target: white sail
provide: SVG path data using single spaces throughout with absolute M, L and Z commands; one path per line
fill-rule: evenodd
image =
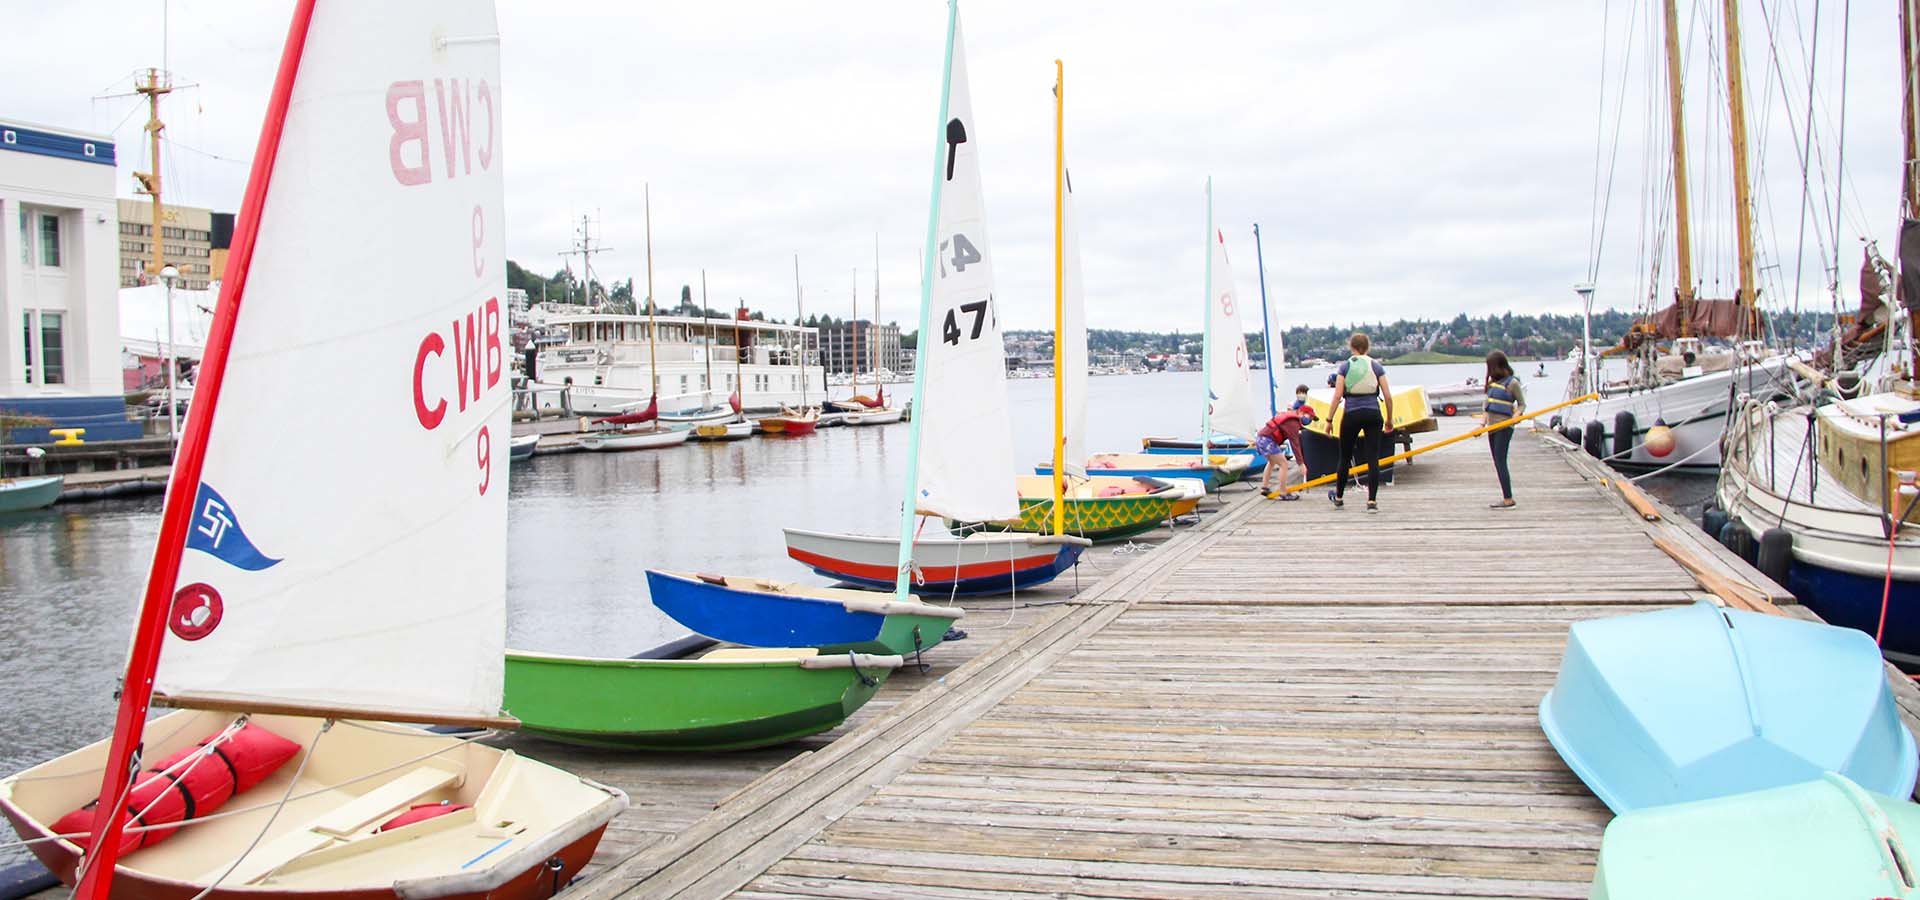
M 1211 271 L 1212 308 L 1206 337 L 1209 366 L 1207 381 L 1211 428 L 1214 433 L 1231 435 L 1251 441 L 1260 423 L 1250 388 L 1248 358 L 1238 298 L 1222 231 L 1216 226 L 1213 231 Z
M 920 337 L 918 364 L 926 369 L 924 391 L 912 414 L 921 428 L 918 482 L 913 502 L 919 511 L 970 521 L 1010 519 L 1019 515 L 1016 471 L 1005 377 L 1004 346 L 996 315 L 992 271 L 993 255 L 987 232 L 978 163 L 979 132 L 970 105 L 963 40 L 956 20 L 954 30 L 936 237 L 934 274 L 928 295 L 929 331 Z
M 1086 413 L 1088 366 L 1088 348 L 1076 214 L 1070 174 L 1063 173 L 1065 188 L 1062 207 L 1063 275 L 1061 324 L 1056 340 L 1060 342 L 1060 371 L 1055 374 L 1062 381 L 1064 464 L 1063 471 L 1074 477 L 1086 477 L 1085 462 L 1087 458 Z
M 449 716 L 498 716 L 502 689 L 509 413 L 499 50 L 492 3 L 331 1 L 314 13 L 292 91 L 215 414 L 155 689 L 179 703 L 250 702 Z

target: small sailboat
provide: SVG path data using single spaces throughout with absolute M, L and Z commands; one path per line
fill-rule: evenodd
M 1724 797 L 1624 813 L 1608 824 L 1601 844 L 1591 900 L 1665 900 L 1669 898 L 1766 898 L 1772 900 L 1807 898 L 1920 899 L 1920 807 L 1903 797 L 1868 790 L 1839 774 L 1827 773 L 1797 784 Z
M 1096 542 L 1121 539 L 1152 530 L 1194 509 L 1205 488 L 1194 496 L 1161 480 L 1112 477 L 1114 473 L 1091 474 L 1086 464 L 1087 332 L 1076 211 L 1070 174 L 1065 161 L 1064 63 L 1056 59 L 1056 82 L 1053 89 L 1056 116 L 1055 227 L 1055 410 L 1052 460 L 1039 471 L 1046 478 L 1018 477 L 1019 512 L 1015 517 L 993 520 L 946 519 L 948 528 L 961 535 L 982 531 L 1017 531 Z
M 1034 535 L 1002 535 L 972 534 L 961 540 L 915 540 L 913 547 L 913 572 L 909 589 L 916 594 L 938 597 L 1001 594 L 1045 584 L 1076 564 L 1084 548 L 1077 544 L 1043 540 Z M 831 533 L 786 528 L 785 535 L 788 556 L 825 576 L 868 589 L 886 589 L 894 585 L 899 543 L 895 538 Z
M 965 616 L 961 608 L 926 604 L 912 599 L 896 603 L 888 593 L 819 587 L 760 579 L 647 570 L 649 589 L 654 607 L 696 633 L 719 640 L 760 648 L 815 647 L 834 652 L 851 651 L 913 655 L 939 644 L 952 623 Z
M 1203 333 L 1203 357 L 1207 362 L 1209 388 L 1206 403 L 1213 404 L 1215 398 L 1225 396 L 1229 400 L 1220 407 L 1226 421 L 1237 419 L 1235 392 L 1230 387 L 1236 378 L 1241 382 L 1247 381 L 1245 338 L 1240 332 L 1237 303 L 1223 299 L 1216 312 L 1210 300 L 1208 326 Z M 1252 437 L 1258 430 L 1257 423 L 1252 429 L 1214 428 L 1203 440 L 1153 437 L 1142 438 L 1142 451 L 1147 454 L 1189 456 L 1209 453 L 1247 458 L 1243 477 L 1263 474 L 1267 459 L 1255 450 Z M 1276 383 L 1285 359 L 1269 315 L 1259 228 L 1257 223 L 1252 227 L 1256 243 L 1258 280 L 1261 293 L 1262 332 L 1268 360 L 1265 378 L 1269 418 L 1279 414 Z M 1225 293 L 1232 291 L 1233 282 L 1221 232 L 1215 232 L 1219 238 L 1214 259 L 1220 270 L 1218 277 Z M 1215 378 L 1230 389 L 1222 391 L 1213 386 Z M 1228 357 L 1225 351 L 1236 346 L 1238 352 Z M 1221 350 L 1210 349 L 1217 338 Z M 1209 186 L 1209 212 L 1211 217 L 1211 195 Z
M 911 595 L 918 514 L 1005 520 L 1018 514 L 1018 499 L 1012 479 L 1012 436 L 1005 381 L 1004 345 L 994 308 L 991 247 L 987 235 L 977 156 L 979 135 L 972 115 L 957 5 L 949 3 L 948 50 L 922 285 L 919 334 L 942 336 L 923 343 L 917 368 L 899 536 L 871 540 L 893 546 L 892 592 L 815 589 L 757 579 L 648 571 L 649 585 L 656 607 L 695 632 L 722 640 L 751 645 L 837 646 L 875 641 L 892 652 L 914 653 L 938 643 L 963 611 L 921 603 Z
M 1249 472 L 1250 460 L 1247 456 L 1215 453 L 1206 456 L 1144 453 L 1097 453 L 1086 457 L 1085 471 L 1110 476 L 1164 479 L 1190 479 L 1198 481 L 1209 493 L 1240 480 Z M 1035 467 L 1035 475 L 1052 475 L 1052 464 L 1043 463 Z
M 877 425 L 894 424 L 903 420 L 905 409 L 888 406 L 884 386 L 881 382 L 877 341 L 870 339 L 867 345 L 869 369 L 874 372 L 876 391 L 874 398 L 859 394 L 859 365 L 855 363 L 852 383 L 854 394 L 849 400 L 833 404 L 841 411 L 843 423 L 849 425 Z M 874 326 L 879 326 L 880 281 L 878 239 L 876 235 L 875 248 L 874 294 Z M 857 322 L 850 323 L 856 358 L 858 355 L 858 334 Z M 855 317 L 857 321 L 857 288 L 855 298 Z
M 782 744 L 835 728 L 872 697 L 887 677 L 904 663 L 900 655 L 857 652 L 828 653 L 813 648 L 783 649 L 722 648 L 695 659 L 607 659 L 512 651 L 506 655 L 505 700 L 521 721 L 521 731 L 564 743 L 654 751 L 738 750 Z
M 807 351 L 803 341 L 801 350 L 803 373 L 801 379 L 801 406 L 797 409 L 783 406 L 778 414 L 758 419 L 758 425 L 763 433 L 796 436 L 812 434 L 820 424 L 821 416 L 819 409 L 810 405 L 808 399 Z M 798 257 L 796 253 L 794 260 L 796 311 L 796 323 L 805 319 L 803 295 L 800 282 Z
M 610 819 L 627 804 L 621 792 L 509 752 L 387 721 L 512 727 L 502 705 L 510 381 L 507 370 L 499 42 L 491 3 L 429 0 L 397 6 L 361 0 L 297 2 L 240 211 L 232 258 L 172 475 L 110 738 L 0 780 L 0 807 L 40 860 L 85 900 L 479 898 L 546 898 L 585 866 Z M 312 251 L 354 235 L 358 271 L 391 290 L 343 296 L 311 278 Z M 285 428 L 284 399 L 310 389 L 314 371 L 327 371 L 330 401 L 310 408 L 298 434 Z M 444 146 L 430 111 L 452 107 L 466 124 Z M 148 721 L 153 702 L 179 710 Z
M 693 426 L 691 438 L 703 441 L 733 441 L 752 437 L 755 429 L 754 423 L 749 421 L 738 421 L 707 424 Z
M 1840 772 L 1869 789 L 1893 796 L 1911 795 L 1920 765 L 1913 736 L 1901 721 L 1877 648 L 1869 637 L 1852 630 L 1802 620 L 1722 608 L 1704 600 L 1688 607 L 1578 622 L 1571 627 L 1559 677 L 1538 708 L 1542 729 L 1570 768 L 1616 813 L 1759 790 L 1817 778 L 1825 771 Z

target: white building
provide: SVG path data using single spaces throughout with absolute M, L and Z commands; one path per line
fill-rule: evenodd
M 119 245 L 115 184 L 115 147 L 110 136 L 0 120 L 0 234 L 0 381 L 0 410 L 55 420 L 55 426 L 86 427 L 85 441 L 138 437 L 138 426 L 125 420 L 117 297 Z M 10 437 L 15 442 L 44 440 L 44 429 L 14 428 Z

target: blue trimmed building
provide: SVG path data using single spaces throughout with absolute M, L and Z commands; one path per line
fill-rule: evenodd
M 15 426 L 5 436 L 6 443 L 38 443 L 53 440 L 50 429 L 83 429 L 76 437 L 87 442 L 141 438 L 141 426 L 128 419 L 123 397 L 118 305 L 119 228 L 115 192 L 115 146 L 110 136 L 0 119 L 0 414 L 48 419 L 51 426 Z

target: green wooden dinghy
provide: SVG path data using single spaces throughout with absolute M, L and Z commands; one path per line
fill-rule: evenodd
M 521 721 L 521 731 L 572 744 L 661 751 L 734 750 L 776 745 L 830 730 L 868 701 L 887 677 L 904 663 L 901 656 L 852 653 L 822 654 L 815 648 L 785 649 L 726 648 L 692 659 L 609 659 L 508 651 L 505 663 L 504 709 Z

